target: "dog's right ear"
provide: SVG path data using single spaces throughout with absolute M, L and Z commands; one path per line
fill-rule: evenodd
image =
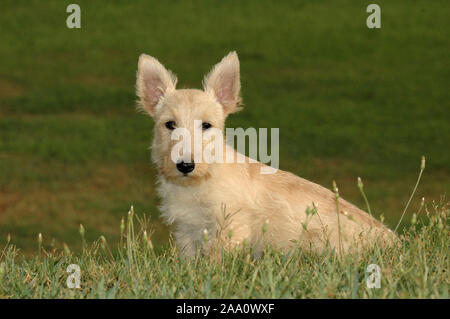
M 156 59 L 143 53 L 139 58 L 137 76 L 136 93 L 139 98 L 139 104 L 151 117 L 155 114 L 157 105 L 165 94 L 175 89 L 177 78 L 169 71 Z

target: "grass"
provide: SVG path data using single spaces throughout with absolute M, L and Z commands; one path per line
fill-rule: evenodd
M 220 260 L 204 256 L 191 260 L 181 259 L 172 243 L 162 251 L 156 252 L 151 240 L 151 223 L 145 218 L 138 218 L 137 229 L 133 208 L 119 228 L 121 233 L 120 244 L 113 250 L 103 236 L 92 243 L 86 242 L 84 229 L 80 229 L 82 252 L 74 254 L 67 246 L 62 250 L 47 250 L 42 247 L 42 237 L 37 239 L 38 253 L 29 259 L 17 257 L 17 249 L 7 242 L 0 254 L 0 298 L 449 298 L 449 262 L 448 249 L 450 245 L 449 226 L 450 207 L 443 198 L 441 202 L 423 206 L 414 216 L 421 213 L 426 217 L 424 222 L 415 218 L 401 237 L 399 245 L 385 250 L 374 247 L 359 254 L 351 254 L 340 257 L 333 251 L 329 250 L 319 254 L 297 249 L 286 255 L 267 247 L 261 258 L 253 258 L 251 250 L 245 247 L 222 253 Z M 369 288 L 366 283 L 370 275 L 366 268 L 372 263 L 380 267 L 380 288 Z M 67 283 L 69 274 L 66 269 L 72 264 L 80 266 L 80 288 L 68 288 Z
M 92 242 L 88 242 L 84 226 L 80 224 L 79 229 L 81 252 L 72 252 L 67 244 L 63 243 L 63 250 L 52 245 L 45 245 L 42 233 L 37 235 L 37 252 L 31 257 L 19 257 L 18 250 L 8 235 L 5 247 L 0 246 L 0 298 L 196 298 L 443 298 L 448 299 L 450 280 L 448 276 L 450 236 L 450 203 L 442 196 L 440 201 L 426 204 L 423 197 L 420 207 L 412 216 L 410 224 L 392 247 L 381 248 L 376 244 L 362 250 L 341 254 L 327 246 L 323 252 L 315 252 L 299 247 L 285 253 L 268 246 L 257 257 L 246 243 L 230 249 L 226 241 L 219 239 L 219 255 L 211 255 L 199 248 L 196 258 L 188 259 L 181 257 L 172 240 L 163 248 L 156 249 L 151 239 L 155 228 L 148 215 L 136 216 L 133 205 L 126 216 L 122 217 L 119 228 L 120 236 L 116 247 L 112 247 L 103 235 Z M 422 158 L 419 176 L 396 228 L 400 225 L 416 192 L 425 167 L 425 157 Z M 221 237 L 220 224 L 217 234 L 204 234 L 204 247 L 209 247 L 209 241 Z M 307 232 L 309 216 L 317 213 L 317 207 L 307 208 L 307 218 L 301 226 Z M 359 177 L 357 185 L 371 212 L 362 181 Z M 338 204 L 339 194 L 337 184 L 333 182 L 336 201 L 336 212 L 340 211 Z M 263 237 L 268 227 L 266 223 L 261 230 Z M 232 239 L 231 231 L 227 238 Z M 77 273 L 77 280 L 72 278 Z M 417 219 L 421 213 L 423 218 Z
M 80 223 L 85 226 L 87 240 L 92 241 L 104 235 L 113 246 L 121 240 L 118 225 L 124 211 L 133 203 L 136 210 L 152 217 L 154 230 L 153 241 L 158 250 L 168 243 L 168 231 L 158 220 L 158 199 L 154 189 L 156 171 L 150 163 L 151 120 L 135 111 L 134 83 L 138 55 L 143 52 L 156 56 L 179 76 L 179 87 L 200 87 L 202 76 L 229 51 L 236 50 L 240 55 L 245 109 L 227 121 L 228 127 L 280 127 L 280 167 L 330 188 L 334 179 L 339 186 L 339 195 L 363 208 L 365 203 L 354 186 L 358 175 L 364 179 L 374 215 L 384 214 L 387 224 L 394 228 L 408 199 L 409 185 L 413 185 L 416 159 L 425 154 L 428 160 L 427 174 L 422 179 L 417 198 L 426 197 L 429 202 L 450 191 L 449 113 L 448 22 L 445 1 L 379 1 L 382 11 L 382 29 L 370 30 L 365 27 L 367 1 L 338 0 L 277 2 L 268 0 L 234 1 L 78 1 L 82 11 L 82 29 L 70 30 L 65 25 L 67 1 L 53 0 L 44 2 L 35 0 L 23 2 L 4 0 L 0 5 L 1 10 L 9 13 L 0 20 L 0 200 L 0 238 L 5 239 L 9 233 L 20 254 L 34 255 L 38 232 L 42 233 L 46 244 L 62 250 L 64 241 L 76 252 L 82 251 L 77 231 Z M 414 209 L 421 204 L 412 200 L 410 207 Z

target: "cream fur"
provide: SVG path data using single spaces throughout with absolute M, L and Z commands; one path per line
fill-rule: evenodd
M 175 121 L 178 127 L 183 127 L 193 132 L 193 121 L 199 119 L 211 123 L 213 127 L 223 129 L 226 116 L 237 110 L 240 99 L 239 61 L 236 53 L 232 52 L 216 65 L 204 81 L 204 90 L 175 90 L 176 78 L 154 58 L 142 55 L 138 65 L 137 92 L 141 105 L 155 120 L 152 158 L 158 169 L 158 191 L 162 201 L 160 208 L 165 222 L 173 226 L 177 246 L 185 256 L 193 256 L 204 243 L 204 232 L 206 228 L 210 239 L 208 248 L 212 251 L 220 246 L 233 247 L 245 241 L 258 252 L 266 242 L 284 251 L 299 245 L 319 252 L 328 246 L 337 250 L 348 251 L 353 248 L 359 249 L 365 245 L 372 245 L 376 242 L 383 247 L 395 240 L 395 235 L 381 223 L 345 200 L 339 198 L 339 225 L 335 194 L 328 189 L 287 172 L 280 170 L 274 174 L 260 174 L 261 163 L 250 163 L 246 156 L 246 163 L 196 163 L 195 170 L 186 177 L 177 171 L 175 163 L 170 158 L 171 147 L 175 144 L 170 138 L 171 131 L 164 126 L 167 121 Z M 306 208 L 317 206 L 317 214 L 307 217 Z M 229 151 L 237 153 L 228 146 L 223 146 Z M 305 229 L 302 224 L 307 224 Z

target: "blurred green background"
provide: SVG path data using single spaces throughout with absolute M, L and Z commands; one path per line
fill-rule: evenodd
M 414 1 L 408 0 L 380 1 L 382 29 L 366 28 L 366 6 L 373 1 L 342 0 L 292 1 L 80 1 L 82 29 L 68 29 L 66 7 L 74 1 L 23 1 L 1 0 L 0 7 L 0 240 L 2 246 L 8 234 L 24 253 L 36 252 L 38 232 L 43 232 L 45 246 L 60 248 L 65 241 L 73 250 L 80 247 L 78 229 L 80 222 L 85 226 L 87 239 L 94 240 L 102 234 L 112 243 L 118 241 L 120 220 L 132 203 L 138 214 L 151 214 L 155 230 L 153 239 L 158 246 L 167 242 L 167 231 L 158 218 L 158 200 L 154 186 L 156 172 L 150 161 L 149 147 L 152 136 L 152 120 L 135 111 L 135 78 L 138 56 L 142 53 L 153 55 L 179 76 L 179 87 L 201 87 L 202 76 L 229 51 L 236 50 L 241 60 L 242 90 L 245 108 L 228 119 L 228 127 L 280 127 L 280 167 L 328 187 L 336 179 L 343 197 L 363 207 L 363 201 L 356 186 L 356 177 L 361 175 L 375 215 L 384 214 L 389 225 L 395 226 L 416 180 L 422 154 L 427 157 L 427 168 L 411 210 L 418 209 L 422 195 L 430 202 L 450 191 L 449 18 L 448 0 Z

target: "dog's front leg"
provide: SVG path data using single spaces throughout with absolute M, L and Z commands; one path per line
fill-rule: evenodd
M 214 242 L 216 241 L 214 236 L 215 232 L 214 226 L 210 225 L 201 225 L 203 226 L 182 223 L 178 223 L 175 230 L 174 234 L 177 248 L 182 256 L 188 258 L 194 257 L 199 254 L 208 254 Z

